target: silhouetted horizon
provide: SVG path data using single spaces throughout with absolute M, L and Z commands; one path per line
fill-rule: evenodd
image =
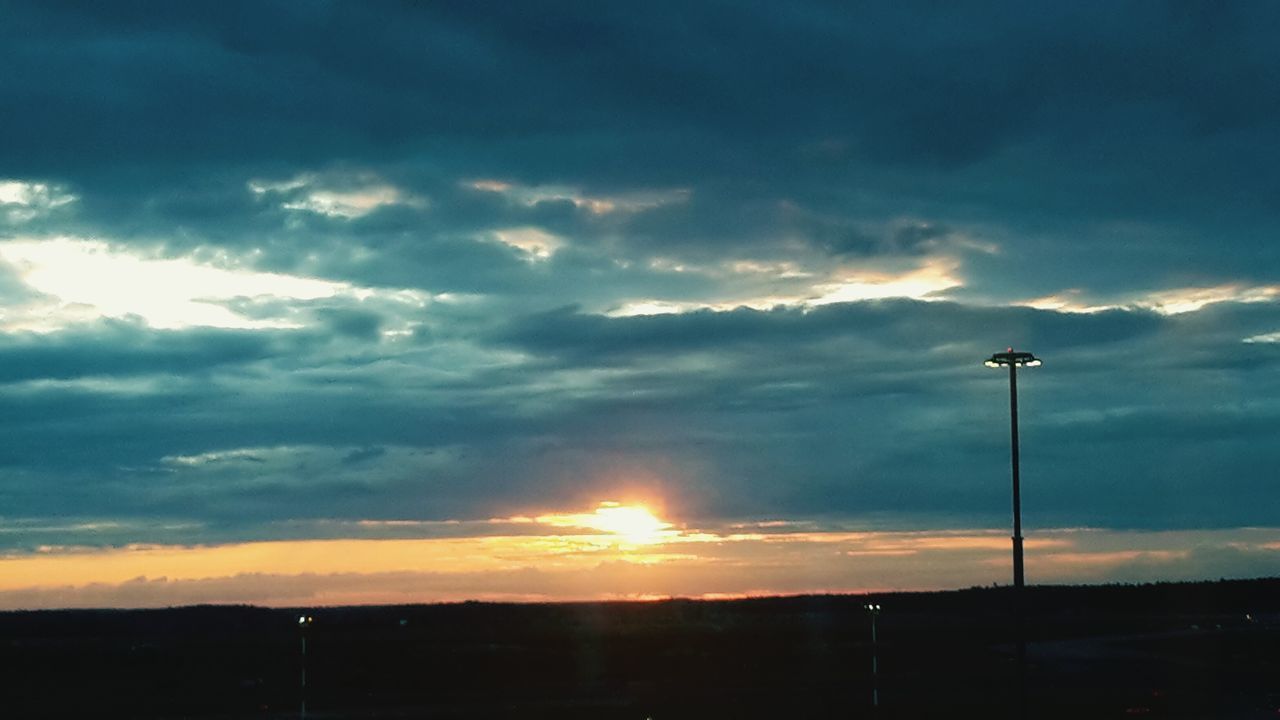
M 899 718 L 936 717 L 938 712 L 1000 714 L 1010 709 L 1014 629 L 1009 612 L 1009 588 L 982 587 L 942 592 L 720 600 L 529 604 L 477 603 L 301 609 L 313 621 L 300 630 L 297 609 L 210 605 L 156 610 L 61 610 L 0 613 L 0 663 L 12 681 L 5 708 L 26 717 L 74 717 L 88 713 L 153 718 L 193 715 L 225 718 L 286 716 L 299 710 L 299 633 L 307 634 L 307 713 L 316 717 L 502 717 L 533 713 L 562 717 L 659 718 L 865 715 L 869 710 L 871 684 L 868 597 L 881 606 L 877 645 L 881 709 Z M 1030 708 L 1036 717 L 1103 717 L 1138 713 L 1182 717 L 1250 717 L 1275 710 L 1274 668 L 1280 665 L 1280 577 L 1255 580 L 1026 588 Z

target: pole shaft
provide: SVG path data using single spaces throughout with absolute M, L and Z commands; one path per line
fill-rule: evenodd
M 1018 425 L 1017 373 L 1015 365 L 1010 364 L 1011 446 L 1012 494 L 1013 524 L 1013 567 L 1015 587 L 1020 588 L 1024 586 L 1023 542 L 1021 524 L 1020 467 Z
M 872 659 L 873 683 L 872 693 L 873 707 L 878 707 L 878 653 L 876 623 L 876 615 L 873 611 L 871 619 Z
M 1013 592 L 1014 615 L 1016 626 L 1016 647 L 1018 680 L 1016 713 L 1019 718 L 1026 718 L 1026 645 L 1025 641 L 1023 588 L 1025 583 L 1022 528 L 1021 522 L 1020 471 L 1018 424 L 1017 373 L 1015 364 L 1011 363 L 1009 367 L 1010 371 L 1011 451 L 1013 528 L 1012 544 L 1014 585 Z
M 301 655 L 302 665 L 301 669 L 300 702 L 300 710 L 299 715 L 301 720 L 305 720 L 307 712 L 306 706 L 306 636 L 304 630 L 301 637 Z

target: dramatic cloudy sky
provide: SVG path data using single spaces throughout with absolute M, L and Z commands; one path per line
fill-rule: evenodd
M 1038 583 L 1280 574 L 1280 48 L 1280 6 L 1268 3 L 728 3 L 0 2 L 0 607 L 616 597 L 952 587 L 1007 581 L 1009 507 L 1007 377 L 980 362 L 1008 345 L 1037 352 L 1046 364 L 1020 375 L 1028 578 Z

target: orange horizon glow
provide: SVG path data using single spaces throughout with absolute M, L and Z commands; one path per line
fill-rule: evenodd
M 834 528 L 824 530 L 786 520 L 720 524 L 702 528 L 676 527 L 642 504 L 603 501 L 590 510 L 474 521 L 371 521 L 358 527 L 471 533 L 463 536 L 273 540 L 198 546 L 154 545 L 97 548 L 69 547 L 0 556 L 0 609 L 55 607 L 147 607 L 207 603 L 244 603 L 271 606 L 382 604 L 476 600 L 528 602 L 600 600 L 654 600 L 676 597 L 716 599 L 805 594 L 947 589 L 1008 582 L 1009 542 L 1006 529 L 879 531 Z M 1254 556 L 1253 565 L 1280 556 L 1280 528 L 1254 528 L 1208 531 L 1119 531 L 1067 528 L 1040 531 L 1027 541 L 1029 582 L 1044 583 L 1154 580 L 1226 575 L 1217 564 L 1198 564 L 1197 551 L 1207 548 Z

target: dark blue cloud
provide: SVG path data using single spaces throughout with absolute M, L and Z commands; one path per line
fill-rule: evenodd
M 319 339 L 304 333 L 287 333 L 274 336 L 260 332 L 210 329 L 198 329 L 184 332 L 152 330 L 134 323 L 112 322 L 102 327 L 44 335 L 30 333 L 5 336 L 0 342 L 0 382 L 9 383 L 37 380 L 71 380 L 84 378 L 164 375 L 201 376 L 219 368 L 244 364 L 301 351 Z
M 785 256 L 798 240 L 837 257 L 920 252 L 922 246 L 883 224 L 904 216 L 1007 247 L 1005 254 L 970 257 L 972 277 L 990 293 L 1024 298 L 1074 287 L 1112 293 L 1127 286 L 1138 264 L 1149 289 L 1175 282 L 1274 281 L 1276 212 L 1266 188 L 1276 186 L 1277 54 L 1265 28 L 1274 27 L 1275 10 L 1264 5 L 1079 4 L 1056 9 L 997 2 L 980 7 L 658 4 L 639 14 L 624 4 L 555 3 L 496 11 L 459 2 L 377 6 L 337 2 L 307 8 L 288 3 L 93 4 L 8 4 L 1 61 L 10 69 L 0 87 L 12 111 L 0 117 L 7 173 L 67 183 L 79 193 L 81 226 L 177 247 L 206 243 L 261 247 L 264 267 L 297 268 L 319 234 L 334 246 L 382 247 L 388 260 L 362 268 L 372 281 L 458 290 L 463 275 L 487 292 L 499 261 L 466 250 L 471 237 L 508 221 L 530 223 L 587 245 L 609 236 L 631 256 Z M 245 181 L 334 168 L 371 171 L 434 200 L 429 212 L 385 212 L 348 225 L 289 213 L 244 192 Z M 520 208 L 456 188 L 460 180 L 493 176 L 529 184 L 567 184 L 598 194 L 677 186 L 692 190 L 688 201 L 604 224 L 561 201 Z

